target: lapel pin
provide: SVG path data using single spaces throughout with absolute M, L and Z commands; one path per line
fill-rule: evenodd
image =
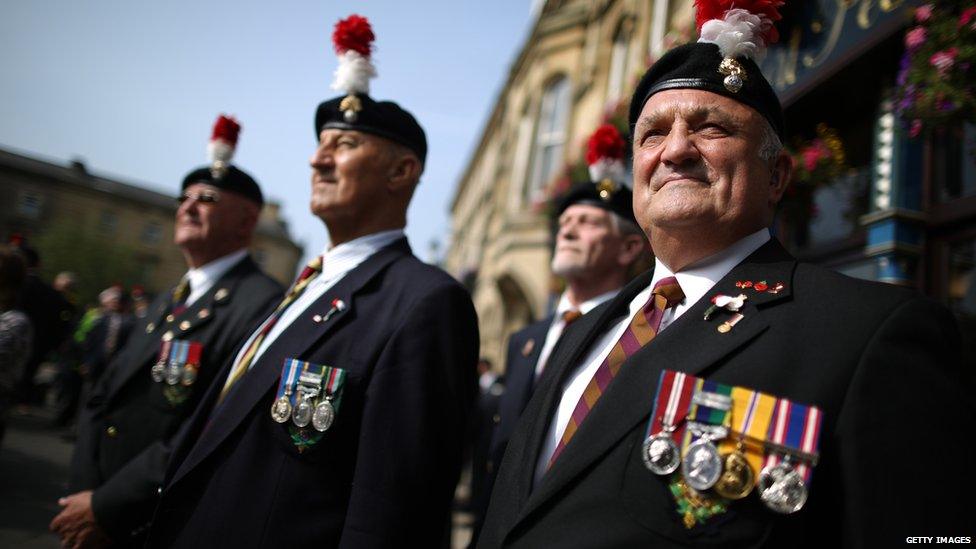
M 734 284 L 736 288 L 744 289 L 749 288 L 753 286 L 753 282 L 751 281 L 745 280 L 747 281 L 738 281 Z
M 150 322 L 146 327 L 146 332 L 147 334 L 151 334 L 153 332 L 155 328 L 155 324 Z
M 735 313 L 734 315 L 724 322 L 717 327 L 717 331 L 724 334 L 730 332 L 733 327 L 745 316 L 740 313 Z
M 712 305 L 704 312 L 704 320 L 709 320 L 714 313 L 721 308 L 731 312 L 738 312 L 742 307 L 748 298 L 744 293 L 734 297 L 722 294 L 717 294 L 711 298 Z
M 208 317 L 210 313 L 209 309 L 205 308 L 199 311 L 198 316 L 200 319 L 204 319 Z
M 772 287 L 767 290 L 767 293 L 776 294 L 777 294 L 785 288 L 785 284 L 781 282 L 777 282 Z
M 767 282 L 765 281 L 759 281 L 761 282 L 757 282 L 754 286 L 754 290 L 758 292 L 762 292 L 767 290 L 768 286 Z
M 186 320 L 185 320 L 181 322 L 179 326 L 180 330 L 184 331 L 188 330 L 191 326 L 190 322 Z
M 317 314 L 312 317 L 312 320 L 317 323 L 327 322 L 335 313 L 343 311 L 347 308 L 345 302 L 337 298 L 332 301 L 332 306 L 330 310 L 325 313 L 325 315 L 321 315 Z
M 221 301 L 225 299 L 229 294 L 229 291 L 225 288 L 219 288 L 215 294 L 215 298 L 217 301 Z
M 528 357 L 531 353 L 534 348 L 535 344 L 535 339 L 529 339 L 523 346 L 521 353 L 523 357 Z

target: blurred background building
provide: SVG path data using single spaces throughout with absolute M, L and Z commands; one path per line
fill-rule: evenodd
M 899 116 L 904 108 L 906 33 L 921 24 L 914 12 L 920 1 L 789 2 L 778 25 L 782 39 L 769 50 L 762 66 L 786 108 L 787 143 L 798 168 L 772 230 L 797 257 L 857 277 L 913 287 L 951 307 L 961 322 L 971 357 L 976 357 L 976 285 L 972 279 L 976 254 L 976 125 L 964 117 L 933 119 L 923 132 Z M 626 108 L 638 78 L 660 53 L 695 37 L 693 0 L 601 0 L 551 0 L 540 5 L 534 27 L 507 74 L 488 121 L 458 183 L 452 206 L 452 239 L 444 266 L 471 289 L 480 320 L 483 354 L 500 365 L 507 338 L 514 330 L 546 314 L 561 290 L 549 271 L 552 235 L 547 205 L 584 171 L 585 140 L 599 124 L 610 121 L 626 131 Z
M 180 251 L 173 243 L 176 197 L 149 190 L 134 183 L 92 174 L 80 160 L 65 166 L 0 150 L 0 186 L 3 198 L 0 202 L 0 238 L 4 243 L 14 234 L 22 235 L 41 254 L 41 270 L 47 280 L 60 271 L 74 271 L 78 276 L 78 295 L 82 302 L 91 301 L 98 292 L 115 283 L 129 288 L 140 284 L 151 295 L 171 287 L 187 271 L 186 263 Z M 286 222 L 279 215 L 279 204 L 269 201 L 262 212 L 252 247 L 253 256 L 265 271 L 286 286 L 292 281 L 303 252 L 302 247 L 291 239 Z

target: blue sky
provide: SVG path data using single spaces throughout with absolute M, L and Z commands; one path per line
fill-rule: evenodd
M 427 132 L 430 149 L 427 168 L 408 215 L 408 235 L 416 253 L 426 260 L 430 240 L 447 241 L 449 228 L 448 210 L 457 180 L 472 153 L 492 105 L 531 23 L 530 0 L 405 2 L 387 1 L 333 2 L 175 1 L 165 2 L 34 0 L 0 3 L 0 147 L 59 163 L 81 157 L 93 173 L 119 178 L 174 195 L 184 174 L 206 161 L 206 145 L 214 119 L 220 111 L 236 116 L 243 127 L 234 162 L 257 178 L 268 197 L 280 201 L 294 237 L 305 244 L 306 255 L 317 253 L 328 243 L 323 224 L 308 212 L 309 158 L 315 146 L 313 115 L 317 103 L 338 94 L 329 88 L 337 61 L 330 43 L 333 23 L 353 12 L 369 17 L 377 37 L 373 58 L 380 74 L 370 85 L 374 98 L 395 100 L 416 115 Z

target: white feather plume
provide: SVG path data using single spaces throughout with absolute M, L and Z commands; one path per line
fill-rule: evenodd
M 715 19 L 705 22 L 702 26 L 699 42 L 713 43 L 718 46 L 723 57 L 732 58 L 743 56 L 759 61 L 764 57 L 766 45 L 761 33 L 770 28 L 772 21 L 767 17 L 753 14 L 743 9 L 734 9 L 727 11 L 723 19 Z
M 229 143 L 221 139 L 209 141 L 207 149 L 210 162 L 220 161 L 226 164 L 229 163 L 233 156 L 235 148 Z
M 377 75 L 376 70 L 369 58 L 353 50 L 348 50 L 338 56 L 339 60 L 338 66 L 334 74 L 332 89 L 348 93 L 369 94 L 369 80 Z
M 587 167 L 592 181 L 599 182 L 608 178 L 613 181 L 620 184 L 625 184 L 627 177 L 626 170 L 623 163 L 620 159 L 603 158 Z

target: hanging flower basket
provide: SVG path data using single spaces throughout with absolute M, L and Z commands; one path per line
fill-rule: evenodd
M 904 39 L 905 49 L 897 79 L 896 110 L 912 138 L 926 131 L 941 127 L 954 122 L 976 120 L 976 2 L 961 2 L 957 0 L 941 0 L 924 4 L 915 10 L 914 25 L 906 31 Z
M 794 166 L 792 179 L 781 202 L 780 208 L 781 214 L 796 233 L 794 239 L 800 245 L 805 244 L 809 222 L 817 215 L 815 208 L 814 195 L 819 188 L 831 185 L 849 170 L 843 143 L 836 130 L 822 123 L 816 126 L 815 137 L 807 141 L 798 141 L 791 152 Z

